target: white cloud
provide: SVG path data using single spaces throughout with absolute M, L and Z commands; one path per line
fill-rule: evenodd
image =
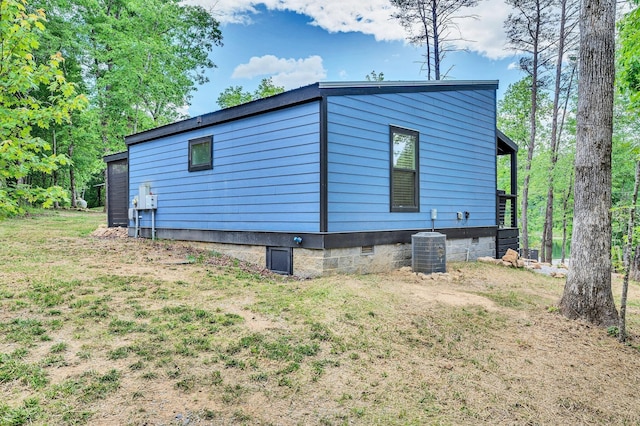
M 286 10 L 306 15 L 312 19 L 311 24 L 322 28 L 329 32 L 357 32 L 374 36 L 377 41 L 391 41 L 404 40 L 407 34 L 397 21 L 391 18 L 392 8 L 388 0 L 325 0 L 321 1 L 313 0 L 185 0 L 189 3 L 203 5 L 222 23 L 241 23 L 250 24 L 252 16 L 258 12 L 255 6 L 261 4 L 272 10 Z M 471 50 L 493 59 L 507 57 L 511 53 L 504 49 L 506 39 L 503 24 L 510 10 L 503 0 L 482 0 L 477 7 L 465 10 L 463 14 L 467 15 L 471 14 L 476 15 L 478 19 L 464 18 L 459 21 L 462 38 L 473 41 L 460 41 L 458 47 Z
M 511 62 L 507 67 L 508 70 L 519 70 L 520 68 L 520 67 L 519 63 L 515 62 Z
M 228 23 L 241 24 L 251 24 L 251 15 L 257 14 L 258 12 L 254 5 L 260 3 L 249 0 L 240 0 L 236 1 L 232 0 L 183 0 L 187 4 L 203 6 L 207 11 L 219 21 L 224 24 Z
M 289 59 L 279 58 L 273 55 L 265 55 L 261 57 L 252 57 L 248 63 L 238 65 L 233 71 L 232 78 L 245 78 L 250 79 L 256 77 L 271 77 L 275 85 L 280 86 L 284 86 L 286 90 L 296 88 L 322 80 L 326 78 L 326 71 L 323 66 L 323 62 L 321 57 L 316 55 L 303 59 Z
M 252 16 L 258 12 L 255 6 L 261 4 L 272 10 L 286 10 L 306 15 L 312 19 L 311 24 L 322 28 L 330 32 L 359 32 L 373 36 L 378 40 L 400 40 L 404 38 L 404 33 L 399 24 L 390 18 L 391 8 L 388 0 L 361 0 L 355 1 L 333 0 L 324 0 L 319 2 L 315 0 L 266 0 L 262 1 L 248 0 L 186 0 L 187 3 L 201 5 L 206 9 L 222 23 L 243 23 L 250 24 Z
M 505 49 L 506 43 L 506 34 L 504 30 L 504 22 L 507 18 L 511 10 L 504 2 L 504 0 L 487 0 L 479 2 L 479 6 L 465 10 L 469 13 L 474 14 L 476 18 L 467 18 L 459 22 L 462 37 L 472 42 L 461 42 L 461 47 L 474 51 L 491 59 L 499 59 L 507 57 L 514 53 Z

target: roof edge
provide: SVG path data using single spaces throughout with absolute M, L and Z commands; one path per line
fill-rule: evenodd
M 518 147 L 516 143 L 511 139 L 503 133 L 503 132 L 496 128 L 496 134 L 498 142 L 500 143 L 500 142 L 506 145 L 508 149 L 512 152 L 518 152 Z
M 305 86 L 262 99 L 176 122 L 124 137 L 127 146 L 214 125 L 317 100 L 329 96 L 425 92 L 440 91 L 487 89 L 496 90 L 498 86 L 498 80 L 430 80 L 426 81 L 392 81 L 320 82 Z
M 124 151 L 122 152 L 121 152 L 110 154 L 103 156 L 103 161 L 107 163 L 115 161 L 123 160 L 124 159 L 128 159 L 128 151 Z
M 317 83 L 311 85 L 292 90 L 232 107 L 216 111 L 169 124 L 134 134 L 125 137 L 125 142 L 127 146 L 171 135 L 251 116 L 258 114 L 312 101 L 321 97 Z
M 385 80 L 381 81 L 355 81 L 333 82 L 321 82 L 317 83 L 320 89 L 368 88 L 393 87 L 436 87 L 440 88 L 449 87 L 476 86 L 495 86 L 496 89 L 499 84 L 499 80 L 446 80 L 390 81 Z

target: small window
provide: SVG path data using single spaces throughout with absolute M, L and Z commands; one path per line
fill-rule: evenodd
M 189 140 L 189 165 L 188 170 L 191 172 L 212 169 L 212 154 L 213 136 L 207 136 L 200 138 Z
M 418 174 L 419 166 L 418 156 L 419 144 L 419 133 L 416 131 L 390 126 L 391 159 L 390 191 L 391 197 L 391 212 L 415 212 L 419 211 L 419 178 Z

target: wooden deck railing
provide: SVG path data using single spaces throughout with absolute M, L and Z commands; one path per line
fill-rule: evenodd
M 501 258 L 506 252 L 510 248 L 517 251 L 519 250 L 519 230 L 517 227 L 517 196 L 514 194 L 506 194 L 505 191 L 497 190 L 497 222 L 498 228 L 496 236 L 496 258 Z
M 497 192 L 497 223 L 499 228 L 517 228 L 517 209 L 516 202 L 518 197 L 514 194 L 506 194 L 505 191 L 499 190 Z

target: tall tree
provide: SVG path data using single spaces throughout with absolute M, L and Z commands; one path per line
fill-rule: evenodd
M 520 66 L 531 78 L 530 98 L 531 112 L 529 116 L 529 140 L 525 165 L 521 201 L 521 226 L 522 230 L 521 245 L 526 252 L 529 248 L 529 227 L 528 218 L 529 186 L 531 178 L 531 169 L 536 143 L 539 88 L 542 84 L 542 72 L 547 65 L 550 58 L 549 51 L 553 32 L 550 27 L 551 23 L 552 0 L 507 0 L 507 4 L 511 5 L 516 11 L 508 16 L 505 26 L 510 47 L 516 51 L 524 53 L 520 60 Z
M 531 88 L 531 76 L 525 76 L 520 80 L 508 86 L 502 99 L 498 101 L 498 127 L 517 144 L 521 147 L 518 152 L 518 181 L 516 189 L 521 200 L 525 173 L 524 173 L 530 140 Z M 542 229 L 544 206 L 544 194 L 546 190 L 547 165 L 546 160 L 549 150 L 543 150 L 538 147 L 530 167 L 531 179 L 529 183 L 530 195 L 530 200 L 528 204 L 529 213 L 528 218 L 531 229 Z M 538 96 L 537 103 L 536 126 L 545 128 L 540 124 L 549 122 L 551 114 L 551 103 L 548 92 L 541 92 Z M 510 188 L 509 162 L 503 163 L 507 156 L 500 156 L 498 160 L 498 189 L 505 189 Z
M 611 287 L 611 164 L 615 63 L 614 59 L 615 45 L 615 0 L 584 0 L 581 9 L 579 63 L 576 156 L 575 162 L 574 220 L 571 249 L 570 268 L 559 307 L 563 315 L 573 319 L 583 319 L 602 326 L 618 326 L 618 313 L 615 307 Z
M 455 50 L 454 42 L 463 40 L 456 22 L 464 16 L 459 13 L 466 8 L 477 6 L 480 0 L 390 0 L 391 4 L 397 8 L 397 12 L 393 13 L 392 17 L 398 20 L 408 33 L 407 40 L 412 44 L 425 47 L 424 62 L 428 80 L 434 79 L 439 80 L 447 75 L 441 72 L 441 65 L 448 52 Z
M 617 59 L 620 78 L 617 80 L 622 92 L 630 100 L 624 103 L 626 107 L 622 114 L 622 119 L 618 119 L 618 124 L 625 127 L 625 132 L 632 141 L 636 162 L 636 170 L 631 204 L 629 208 L 629 215 L 627 237 L 624 254 L 624 279 L 620 305 L 619 334 L 620 341 L 626 341 L 626 315 L 628 284 L 630 278 L 637 280 L 640 275 L 640 246 L 636 246 L 635 253 L 632 260 L 638 191 L 640 183 L 640 163 L 637 152 L 640 147 L 638 140 L 639 123 L 637 119 L 637 113 L 640 107 L 640 7 L 637 7 L 640 1 L 634 1 L 636 7 L 624 16 L 619 25 L 620 33 L 620 49 Z
M 639 189 L 640 183 L 640 162 L 636 161 L 636 169 L 634 181 L 634 189 L 632 194 L 631 205 L 629 209 L 629 213 L 626 244 L 624 250 L 624 275 L 621 299 L 620 308 L 619 325 L 618 323 L 619 335 L 619 340 L 623 343 L 626 339 L 626 312 L 628 291 L 628 287 L 631 269 L 631 253 L 633 249 L 633 237 L 635 225 L 635 215 Z
M 240 86 L 232 86 L 225 89 L 218 97 L 217 104 L 222 108 L 227 108 L 275 95 L 284 92 L 284 87 L 278 86 L 274 84 L 271 77 L 262 79 L 257 89 L 253 93 L 246 91 Z
M 70 198 L 72 207 L 76 207 L 77 193 L 76 188 L 84 186 L 88 172 L 85 166 L 88 162 L 98 162 L 101 156 L 101 152 L 96 145 L 96 137 L 86 137 L 97 127 L 96 122 L 86 123 L 86 117 L 91 116 L 91 108 L 86 108 L 81 113 L 75 112 L 72 117 L 72 122 L 55 124 L 48 129 L 42 129 L 36 133 L 40 137 L 51 142 L 54 154 L 63 153 L 71 160 L 53 173 L 54 185 L 64 185 L 71 194 Z M 45 0 L 37 4 L 29 2 L 32 7 L 42 7 L 47 13 L 47 30 L 40 36 L 40 46 L 35 53 L 36 57 L 43 60 L 50 51 L 60 51 L 66 59 L 60 67 L 66 80 L 72 82 L 83 93 L 90 93 L 89 87 L 83 79 L 82 50 L 77 35 L 77 28 L 65 21 L 66 16 L 60 14 L 56 8 L 57 0 Z M 46 98 L 48 94 L 45 87 L 37 97 Z M 63 4 L 65 8 L 69 8 L 68 4 Z M 91 158 L 87 154 L 91 150 Z
M 559 26 L 557 38 L 556 60 L 554 81 L 553 102 L 550 142 L 550 160 L 548 178 L 547 198 L 541 248 L 541 257 L 544 262 L 552 263 L 553 245 L 554 202 L 555 188 L 555 172 L 558 159 L 558 154 L 563 131 L 564 119 L 567 113 L 568 103 L 572 95 L 574 84 L 574 78 L 576 67 L 576 61 L 570 61 L 567 67 L 565 57 L 566 53 L 574 48 L 575 33 L 577 28 L 579 12 L 579 0 L 559 0 L 560 11 L 558 17 Z M 561 103 L 561 96 L 565 97 Z
M 529 136 L 530 128 L 528 124 L 531 111 L 531 99 L 530 95 L 531 77 L 527 76 L 516 82 L 509 85 L 506 90 L 504 96 L 498 102 L 498 127 L 515 142 L 519 145 L 526 145 L 529 140 Z
M 618 57 L 618 64 L 619 74 L 618 83 L 622 89 L 628 93 L 631 101 L 630 106 L 636 110 L 640 109 L 640 6 L 640 0 L 632 0 L 636 7 L 626 14 L 619 24 L 620 36 L 620 49 Z
M 218 22 L 202 7 L 187 5 L 178 0 L 34 0 L 29 2 L 29 8 L 44 8 L 47 12 L 49 24 L 39 51 L 45 52 L 51 49 L 60 49 L 67 59 L 62 68 L 65 76 L 88 94 L 91 106 L 80 116 L 75 116 L 73 128 L 65 125 L 55 128 L 57 152 L 71 153 L 73 162 L 63 167 L 67 174 L 57 173 L 56 178 L 71 190 L 75 179 L 79 190 L 104 169 L 102 155 L 124 149 L 123 136 L 181 119 L 197 84 L 207 82 L 205 71 L 214 66 L 209 56 L 214 47 L 221 45 L 221 35 Z M 40 136 L 51 141 L 55 132 L 51 131 Z
M 215 45 L 221 45 L 221 35 L 217 21 L 202 7 L 183 4 L 178 0 L 125 0 L 104 2 L 95 0 L 73 0 L 76 4 L 72 10 L 78 15 L 74 18 L 82 24 L 79 29 L 82 39 L 86 40 L 84 61 L 87 72 L 85 78 L 94 89 L 93 98 L 100 112 L 103 144 L 107 147 L 114 145 L 123 147 L 122 141 L 125 134 L 172 122 L 181 117 L 179 110 L 188 104 L 196 83 L 203 83 L 207 81 L 204 71 L 214 66 L 208 55 Z M 70 13 L 62 9 L 60 13 Z
M 64 197 L 64 193 L 58 186 L 44 187 L 29 184 L 25 179 L 31 174 L 49 174 L 68 161 L 66 157 L 52 153 L 50 144 L 34 134 L 36 129 L 46 129 L 53 123 L 69 122 L 72 111 L 82 108 L 86 102 L 86 97 L 77 94 L 74 85 L 66 80 L 61 69 L 64 59 L 59 52 L 51 54 L 44 62 L 37 61 L 34 52 L 39 44 L 39 36 L 44 30 L 45 13 L 41 10 L 28 12 L 26 0 L 1 0 L 0 5 L 0 80 L 2 87 L 0 91 L 0 174 L 0 217 L 21 212 L 21 202 L 40 202 L 47 206 Z M 37 93 L 47 93 L 46 98 L 38 97 Z
M 571 197 L 573 193 L 573 172 L 569 172 L 569 181 L 562 195 L 562 233 L 561 250 L 561 254 L 560 263 L 565 264 L 567 253 L 567 238 L 569 223 L 569 204 Z

